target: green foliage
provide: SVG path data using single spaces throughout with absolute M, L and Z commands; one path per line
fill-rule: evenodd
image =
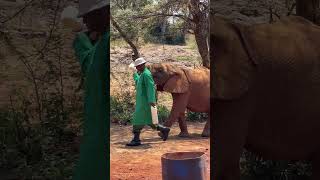
M 142 38 L 143 42 L 160 43 L 176 45 L 185 45 L 185 32 L 187 23 L 183 20 L 175 18 L 173 19 L 166 16 L 157 16 L 149 15 L 157 12 L 161 13 L 161 2 L 158 2 L 150 0 L 143 1 L 114 1 L 112 8 L 112 14 L 115 19 L 123 31 L 128 36 L 130 40 L 136 43 Z M 111 30 L 111 35 L 112 41 L 121 38 L 120 34 L 113 28 Z M 176 12 L 172 8 L 172 13 Z
M 123 32 L 125 32 L 127 37 L 132 41 L 136 41 L 138 40 L 139 30 L 139 26 L 137 22 L 137 21 L 132 19 L 133 16 L 137 15 L 137 12 L 134 11 L 130 9 L 123 9 L 125 10 L 120 10 L 116 11 L 113 15 L 117 20 L 117 21 Z M 114 29 L 112 27 L 111 32 L 111 40 L 115 40 L 121 38 L 120 34 Z
M 166 32 L 165 35 L 165 43 L 175 45 L 185 45 L 186 41 L 185 37 L 186 23 L 184 21 L 178 20 L 180 21 L 175 21 L 174 23 L 167 26 L 168 27 Z
M 153 0 L 121 0 L 111 0 L 111 10 L 116 11 L 116 10 L 131 9 L 136 10 L 134 11 L 139 11 L 143 10 L 144 7 L 153 3 L 155 1 Z
M 272 179 L 279 180 L 306 180 L 310 179 L 311 175 L 311 165 L 309 162 L 279 161 L 264 160 L 251 153 L 247 151 L 244 151 L 243 155 L 240 161 L 241 171 L 242 176 L 246 179 L 265 180 L 274 180 Z
M 158 105 L 158 117 L 159 123 L 163 124 L 165 121 L 169 116 L 170 111 L 167 109 L 168 108 L 162 105 Z
M 111 120 L 114 121 L 118 122 L 121 124 L 126 124 L 132 120 L 135 108 L 134 99 L 135 99 L 134 96 L 127 91 L 128 92 L 124 92 L 124 94 L 120 94 L 116 96 L 111 96 L 110 99 L 110 112 Z
M 142 35 L 145 42 L 158 43 L 168 44 L 175 45 L 184 45 L 186 42 L 184 29 L 185 31 L 185 23 L 182 21 L 177 21 L 173 23 L 168 23 L 168 19 L 166 18 L 151 18 L 144 22 L 144 27 Z
M 162 36 L 162 29 L 161 29 L 163 24 L 163 20 L 162 19 L 154 18 L 148 18 L 150 19 L 146 19 L 143 23 L 144 28 L 143 29 L 141 34 L 143 38 L 144 41 L 148 43 L 149 42 L 156 43 L 160 43 L 163 41 Z
M 206 113 L 202 113 L 187 111 L 186 119 L 187 121 L 196 122 L 204 122 L 208 119 L 208 115 Z M 167 107 L 161 105 L 159 106 L 158 107 L 158 112 L 159 122 L 162 123 L 169 117 L 170 111 Z
M 196 43 L 195 37 L 192 35 L 188 34 L 187 36 L 186 34 L 186 44 L 188 49 L 194 50 L 198 50 L 198 47 Z
M 191 56 L 177 56 L 176 59 L 178 61 L 183 61 L 184 62 L 188 61 L 192 61 L 195 59 Z
M 139 36 L 141 36 L 141 29 L 143 29 L 143 24 L 141 19 L 133 18 L 135 17 L 142 14 L 143 12 L 148 11 L 153 8 L 153 0 L 141 0 L 137 1 L 131 0 L 126 1 L 112 0 L 111 3 L 111 10 L 112 15 L 122 30 L 130 40 L 136 43 L 139 41 Z M 111 41 L 117 40 L 118 39 L 122 39 L 120 35 L 114 27 L 112 25 L 111 32 Z
M 208 117 L 207 113 L 192 112 L 188 110 L 187 111 L 187 116 L 186 120 L 188 121 L 197 122 L 202 122 L 206 121 Z
M 71 130 L 66 127 L 69 116 L 68 110 L 64 111 L 61 111 L 61 98 L 55 94 L 51 94 L 43 103 L 44 117 L 42 122 L 38 122 L 35 118 L 28 113 L 31 111 L 29 101 L 25 99 L 19 100 L 20 104 L 15 105 L 18 107 L 12 107 L 9 109 L 4 109 L 0 110 L 0 158 L 1 156 L 0 166 L 15 175 L 17 179 L 71 179 L 74 163 L 76 161 L 77 155 L 72 148 L 73 138 L 77 135 Z

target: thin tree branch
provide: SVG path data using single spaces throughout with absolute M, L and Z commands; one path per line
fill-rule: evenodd
M 139 56 L 140 58 L 140 55 L 136 47 L 132 42 L 126 35 L 122 30 L 118 24 L 114 19 L 113 16 L 110 16 L 110 17 L 112 24 L 115 28 L 120 34 L 123 38 L 130 46 L 132 49 L 134 53 L 135 58 L 134 59 L 138 58 Z
M 30 1 L 26 3 L 24 7 L 23 7 L 19 10 L 16 12 L 11 16 L 5 20 L 1 22 L 1 26 L 2 25 L 6 23 L 12 19 L 14 18 L 21 13 L 33 2 L 34 2 L 34 0 L 30 0 Z
M 290 16 L 291 15 L 293 11 L 296 6 L 296 3 L 293 3 L 287 14 L 287 16 Z
M 156 17 L 160 16 L 167 17 L 176 17 L 181 18 L 185 20 L 187 19 L 185 15 L 173 14 L 157 13 L 153 13 L 155 14 L 150 14 L 142 15 L 132 16 L 133 19 L 137 18 L 142 19 L 147 19 L 151 17 L 155 17 L 156 15 Z
M 58 3 L 55 10 L 53 21 L 53 23 L 50 29 L 49 33 L 49 37 L 47 38 L 43 47 L 39 52 L 39 54 L 42 54 L 44 50 L 45 50 L 48 45 L 50 40 L 51 40 L 53 32 L 56 26 L 57 21 L 58 11 L 60 7 L 61 0 L 58 0 Z

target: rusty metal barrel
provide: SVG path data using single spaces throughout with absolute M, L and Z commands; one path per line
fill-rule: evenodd
M 162 179 L 165 180 L 206 180 L 206 165 L 205 154 L 202 152 L 175 152 L 173 153 L 169 153 L 163 154 L 161 158 L 162 166 Z

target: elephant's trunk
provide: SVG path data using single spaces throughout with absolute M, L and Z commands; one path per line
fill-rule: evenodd
M 165 86 L 161 85 L 157 85 L 159 84 L 156 85 L 157 91 L 164 91 L 163 87 Z

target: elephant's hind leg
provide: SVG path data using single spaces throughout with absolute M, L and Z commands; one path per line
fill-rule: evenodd
M 210 135 L 210 114 L 209 112 L 208 118 L 202 133 L 202 137 L 209 137 Z
M 186 112 L 185 111 L 187 106 L 189 94 L 187 93 L 180 94 L 176 93 L 172 93 L 173 103 L 171 111 L 168 119 L 164 124 L 165 126 L 170 127 L 178 120 L 180 121 L 181 114 Z M 185 125 L 186 127 L 186 124 L 180 124 L 183 126 Z M 181 129 L 181 126 L 180 127 Z M 182 129 L 181 130 L 182 132 Z
M 250 104 L 251 100 L 250 97 L 244 97 L 236 101 L 220 101 L 216 100 L 211 107 L 211 114 L 213 121 L 213 149 L 213 179 L 220 180 L 240 180 L 240 168 L 239 163 L 242 152 L 246 139 L 248 127 L 248 122 L 251 118 L 254 110 Z
M 320 180 L 320 152 L 319 152 L 315 155 L 317 156 L 313 158 L 312 161 L 312 180 Z
M 181 114 L 178 120 L 179 126 L 181 131 L 178 136 L 181 137 L 190 137 L 187 127 L 185 115 L 185 112 L 181 113 Z
M 222 180 L 240 180 L 240 173 L 239 158 L 242 151 L 240 150 L 242 149 L 240 145 L 237 145 L 231 141 L 225 143 L 230 143 L 227 145 L 220 145 L 220 143 L 221 142 L 217 142 L 219 145 L 214 147 L 213 149 L 214 153 L 213 175 L 213 179 Z
M 184 132 L 187 130 L 187 126 L 184 119 L 180 120 L 181 114 L 185 112 L 187 106 L 189 95 L 189 93 L 172 93 L 173 103 L 171 111 L 168 119 L 165 121 L 164 126 L 168 127 L 172 127 L 173 124 L 178 120 L 179 122 L 180 129 L 183 133 Z M 157 134 L 161 137 L 163 135 L 160 133 Z M 180 123 L 180 122 L 184 121 L 184 123 Z

